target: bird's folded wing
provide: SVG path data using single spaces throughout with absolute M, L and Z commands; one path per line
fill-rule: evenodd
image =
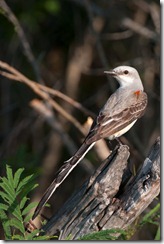
M 86 139 L 86 143 L 91 143 L 98 140 L 102 138 L 107 138 L 113 135 L 119 131 L 120 131 L 140 117 L 144 114 L 147 104 L 147 97 L 146 93 L 143 92 L 141 96 L 132 104 L 123 109 L 120 113 L 116 113 L 112 116 L 110 112 L 108 113 L 111 115 L 104 114 L 102 110 L 99 115 L 94 122 L 88 135 Z

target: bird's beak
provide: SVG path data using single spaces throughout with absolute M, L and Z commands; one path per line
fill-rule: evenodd
M 116 76 L 117 75 L 115 71 L 114 70 L 110 70 L 108 71 L 104 71 L 105 74 L 108 74 L 112 76 Z

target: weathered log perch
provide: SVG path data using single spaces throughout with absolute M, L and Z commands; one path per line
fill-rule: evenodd
M 73 194 L 67 202 L 63 206 L 47 223 L 43 228 L 46 234 L 50 236 L 55 235 L 59 235 L 59 240 L 63 240 L 70 236 L 70 239 L 75 240 L 84 235 L 97 231 L 116 228 L 125 229 L 136 219 L 160 192 L 160 138 L 157 138 L 141 168 L 134 177 L 131 177 L 127 166 L 130 153 L 128 147 L 124 145 L 122 145 L 114 150 L 112 154 L 108 157 L 92 176 L 83 185 L 80 190 Z

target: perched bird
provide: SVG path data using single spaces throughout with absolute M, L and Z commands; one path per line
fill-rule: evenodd
M 97 141 L 103 138 L 107 138 L 110 140 L 112 140 L 119 137 L 128 131 L 140 117 L 144 114 L 147 104 L 147 95 L 144 91 L 141 79 L 136 69 L 132 67 L 126 66 L 120 66 L 109 71 L 105 71 L 105 73 L 110 75 L 117 79 L 120 85 L 120 86 L 109 98 L 104 106 L 100 111 L 98 115 L 93 122 L 93 123 L 88 134 L 84 140 L 81 146 L 73 156 L 68 160 L 64 162 L 62 166 L 58 171 L 55 176 L 55 178 L 44 194 L 38 205 L 35 210 L 32 219 L 36 218 L 42 208 L 46 203 L 54 192 L 70 173 L 75 167 L 84 157 Z

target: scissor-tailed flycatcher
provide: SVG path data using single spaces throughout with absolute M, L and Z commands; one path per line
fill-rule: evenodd
M 44 194 L 37 207 L 32 218 L 33 220 L 38 215 L 41 209 L 46 203 L 54 192 L 74 168 L 83 158 L 86 154 L 93 146 L 97 141 L 103 138 L 108 138 L 110 141 L 122 135 L 128 131 L 140 117 L 144 114 L 147 104 L 147 96 L 145 92 L 143 92 L 143 86 L 137 70 L 131 67 L 127 66 L 120 66 L 110 71 L 105 71 L 105 73 L 110 75 L 116 78 L 119 82 L 120 86 L 109 98 L 104 106 L 100 111 L 96 119 L 94 120 L 89 132 L 81 146 L 75 154 L 69 160 L 65 161 L 62 166 L 56 174 L 55 178 Z

